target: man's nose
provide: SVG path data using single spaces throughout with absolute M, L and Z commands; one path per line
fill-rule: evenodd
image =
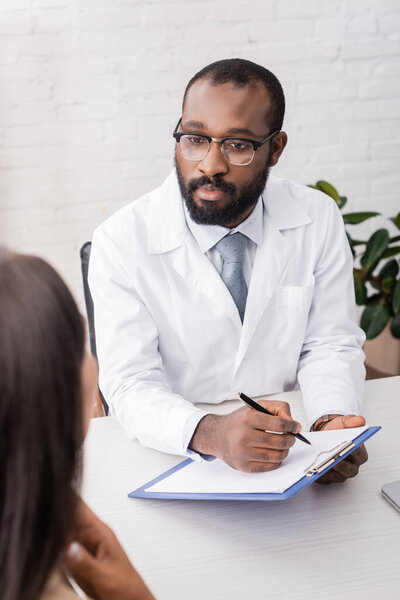
M 215 142 L 211 142 L 210 148 L 208 153 L 204 159 L 198 163 L 198 168 L 205 176 L 212 177 L 216 175 L 224 175 L 229 171 L 229 167 L 222 154 L 220 144 Z

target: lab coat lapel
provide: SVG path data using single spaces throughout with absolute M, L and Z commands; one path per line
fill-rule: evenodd
M 275 226 L 268 214 L 264 214 L 264 232 L 263 243 L 258 246 L 254 261 L 251 279 L 248 291 L 245 314 L 241 339 L 236 359 L 236 368 L 238 367 L 245 354 L 251 339 L 268 305 L 289 260 L 293 247 Z
M 263 196 L 264 209 L 263 218 L 263 243 L 257 248 L 249 287 L 241 339 L 235 363 L 235 371 L 237 370 L 245 355 L 252 337 L 284 273 L 293 250 L 293 246 L 281 231 L 308 225 L 312 220 L 301 204 L 301 198 L 305 193 L 306 189 L 299 185 L 298 200 L 295 200 L 287 182 L 270 175 Z
M 213 303 L 223 313 L 229 316 L 239 331 L 243 328 L 237 308 L 229 292 L 217 271 L 207 257 L 201 251 L 187 227 L 175 171 L 173 171 L 159 188 L 153 192 L 153 202 L 146 204 L 147 209 L 151 212 L 147 220 L 153 224 L 149 232 L 148 247 L 148 253 L 164 255 L 163 260 L 167 262 L 183 279 L 182 285 L 192 285 L 203 293 L 207 300 Z
M 211 302 L 222 312 L 229 316 L 239 331 L 242 329 L 242 325 L 237 308 L 228 290 L 217 271 L 205 254 L 201 252 L 196 242 L 189 232 L 186 235 L 185 243 L 179 248 L 175 250 L 171 262 L 172 267 L 177 271 L 187 284 L 192 285 L 203 293 L 207 299 Z

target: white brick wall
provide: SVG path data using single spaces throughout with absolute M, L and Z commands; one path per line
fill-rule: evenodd
M 270 68 L 282 82 L 288 100 L 285 126 L 290 142 L 275 173 L 306 183 L 325 177 L 350 197 L 349 210 L 376 209 L 390 216 L 400 210 L 399 190 L 400 186 L 400 0 L 37 0 L 0 0 L 0 240 L 16 249 L 37 253 L 50 260 L 63 274 L 81 303 L 82 299 L 78 250 L 99 223 L 119 207 L 161 182 L 171 167 L 173 148 L 171 132 L 180 114 L 181 97 L 187 81 L 197 70 L 217 59 L 236 56 L 252 59 Z

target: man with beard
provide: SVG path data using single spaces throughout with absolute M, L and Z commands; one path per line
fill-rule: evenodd
M 239 390 L 253 396 L 291 390 L 300 385 L 310 426 L 316 429 L 362 426 L 365 422 L 359 414 L 364 376 L 362 345 L 365 337 L 355 323 L 351 257 L 341 216 L 334 202 L 318 191 L 268 175 L 286 146 L 287 136 L 282 130 L 285 102 L 281 84 L 270 71 L 249 61 L 233 58 L 210 64 L 192 78 L 184 94 L 182 115 L 173 134 L 176 141 L 175 169 L 161 187 L 123 208 L 96 230 L 93 240 L 89 279 L 95 307 L 95 324 L 101 388 L 111 410 L 131 437 L 162 451 L 191 456 L 196 460 L 217 456 L 236 469 L 254 472 L 276 469 L 286 457 L 301 426 L 291 418 L 289 405 L 278 401 L 260 401 L 273 415 L 261 414 L 246 406 L 222 417 L 196 407 L 197 403 L 218 403 L 235 396 Z M 362 447 L 325 476 L 325 482 L 342 481 L 356 474 L 367 453 Z

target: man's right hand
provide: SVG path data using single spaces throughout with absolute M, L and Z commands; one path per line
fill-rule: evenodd
M 292 419 L 289 405 L 285 402 L 260 400 L 259 403 L 273 414 L 273 416 L 266 415 L 246 406 L 239 409 L 227 415 L 207 415 L 199 423 L 188 447 L 200 453 L 213 455 L 221 459 L 235 469 L 246 472 L 261 472 L 276 469 L 287 456 L 290 448 L 296 442 L 294 436 L 289 434 L 298 433 L 301 429 L 301 425 Z

